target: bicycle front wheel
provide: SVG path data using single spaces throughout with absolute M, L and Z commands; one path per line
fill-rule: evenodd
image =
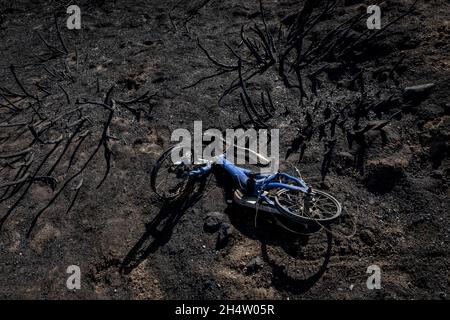
M 287 218 L 295 222 L 307 225 L 315 226 L 320 225 L 328 225 L 338 220 L 342 210 L 341 204 L 334 197 L 327 193 L 319 190 L 312 189 L 310 193 L 285 189 L 281 189 L 276 195 L 274 201 L 277 208 L 280 213 Z

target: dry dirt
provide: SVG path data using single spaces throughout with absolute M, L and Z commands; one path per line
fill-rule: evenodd
M 169 14 L 176 1 L 81 1 L 82 30 L 65 29 L 65 9 L 68 4 L 63 1 L 0 1 L 0 87 L 22 93 L 9 68 L 12 63 L 18 76 L 32 95 L 43 96 L 39 84 L 51 93 L 42 102 L 41 112 L 50 119 L 76 106 L 76 100 L 102 101 L 114 83 L 114 99 L 131 100 L 148 91 L 156 96 L 132 107 L 142 109 L 140 120 L 124 108 L 117 107 L 110 124 L 111 169 L 103 184 L 97 188 L 107 169 L 102 148 L 83 173 L 71 182 L 52 205 L 33 223 L 34 217 L 56 193 L 69 176 L 79 170 L 97 145 L 107 113 L 100 106 L 82 115 L 89 117 L 91 133 L 78 151 L 73 168 L 67 171 L 76 143 L 71 143 L 51 175 L 56 179 L 56 189 L 44 181 L 34 182 L 12 213 L 7 214 L 26 187 L 0 204 L 0 217 L 8 216 L 2 223 L 0 234 L 0 299 L 55 299 L 446 299 L 450 293 L 449 226 L 450 128 L 450 21 L 450 4 L 440 0 L 420 1 L 411 14 L 398 21 L 358 63 L 364 74 L 367 90 L 379 98 L 393 93 L 400 97 L 382 120 L 400 110 L 401 117 L 394 117 L 383 130 L 370 133 L 363 168 L 354 166 L 355 145 L 351 150 L 340 133 L 329 174 L 321 186 L 340 200 L 345 208 L 341 224 L 333 227 L 331 237 L 323 230 L 309 236 L 294 235 L 274 224 L 269 215 L 259 214 L 255 228 L 255 213 L 227 203 L 220 172 L 210 178 L 202 195 L 186 204 L 160 202 L 151 190 L 149 173 L 157 158 L 170 144 L 170 133 L 177 128 L 192 129 L 194 120 L 202 120 L 204 128 L 233 128 L 239 125 L 238 114 L 244 115 L 237 90 L 218 103 L 220 96 L 234 77 L 230 74 L 210 79 L 188 89 L 184 87 L 213 72 L 215 68 L 195 42 L 197 38 L 219 61 L 232 61 L 224 42 L 237 47 L 241 25 L 261 24 L 259 1 L 211 0 L 197 11 L 185 28 L 182 20 L 204 1 L 184 1 Z M 296 89 L 287 89 L 275 73 L 250 80 L 249 89 L 261 86 L 270 90 L 277 111 L 269 123 L 271 127 L 280 129 L 281 169 L 291 170 L 290 164 L 297 165 L 306 181 L 320 187 L 320 168 L 325 145 L 315 136 L 298 165 L 298 151 L 284 161 L 284 156 L 304 122 Z M 11 96 L 12 102 L 25 110 L 11 118 L 10 108 L 0 107 L 0 156 L 25 149 L 34 138 L 28 129 L 16 137 L 15 128 L 1 125 L 28 121 L 33 113 L 28 104 L 30 100 Z M 333 105 L 351 100 L 358 94 L 346 85 L 352 74 L 335 72 L 323 77 L 318 95 Z M 325 19 L 315 34 L 320 35 L 352 15 L 365 10 L 366 1 L 338 1 L 336 12 Z M 303 1 L 263 0 L 268 24 L 276 28 L 282 18 L 302 7 Z M 231 223 L 232 234 L 224 245 L 217 246 L 218 232 L 204 231 L 204 219 L 212 212 L 222 213 L 222 224 Z M 433 82 L 436 86 L 423 100 L 408 105 L 402 94 L 404 88 Z M 381 4 L 384 24 L 408 10 L 412 2 L 387 0 Z M 68 51 L 53 58 L 37 33 L 61 50 L 53 19 L 54 12 L 58 12 L 61 31 Z M 77 119 L 69 117 L 40 137 L 46 141 L 71 135 L 67 125 Z M 382 270 L 382 290 L 368 290 L 366 269 L 377 264 Z M 81 290 L 70 291 L 66 287 L 68 265 L 78 265 L 81 269 Z M 15 172 L 7 163 L 9 159 L 0 159 L 0 185 L 13 180 Z M 34 144 L 33 169 L 50 149 L 52 145 Z M 44 164 L 41 175 L 45 175 L 63 151 L 63 142 Z M 393 79 L 385 78 L 391 68 L 403 56 Z M 356 234 L 349 238 L 344 236 L 352 233 L 351 220 L 356 221 Z M 67 211 L 82 179 L 82 183 L 72 208 Z M 366 24 L 363 19 L 358 32 L 363 32 Z M 258 256 L 256 267 L 248 264 Z M 60 87 L 68 92 L 70 102 Z

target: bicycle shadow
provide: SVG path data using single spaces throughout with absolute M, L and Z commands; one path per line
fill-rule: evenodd
M 305 293 L 319 281 L 325 273 L 331 257 L 333 239 L 331 231 L 320 229 L 314 230 L 298 226 L 294 231 L 305 233 L 300 235 L 288 231 L 279 225 L 277 221 L 271 214 L 263 212 L 259 212 L 257 218 L 255 227 L 255 211 L 235 205 L 225 209 L 232 225 L 247 237 L 260 242 L 261 246 L 261 256 L 263 260 L 272 270 L 272 285 L 278 290 L 283 291 L 287 291 L 293 294 L 298 294 Z M 284 256 L 290 260 L 296 260 L 301 266 L 304 261 L 304 268 L 311 268 L 310 262 L 307 259 L 303 260 L 298 251 L 309 251 L 317 249 L 320 249 L 318 255 L 316 268 L 307 272 L 307 275 L 299 275 L 292 272 L 294 268 L 289 262 L 285 262 L 279 256 L 273 257 L 269 251 L 276 251 L 279 255 Z M 283 225 L 288 225 L 288 221 L 282 221 Z M 295 229 L 290 224 L 289 229 Z
M 127 254 L 123 260 L 119 269 L 120 272 L 124 274 L 129 274 L 143 262 L 148 256 L 167 243 L 171 238 L 174 228 L 186 211 L 188 209 L 201 199 L 204 185 L 204 182 L 200 182 L 199 190 L 194 190 L 195 185 L 191 186 L 183 196 L 173 201 L 164 201 L 160 210 L 156 216 L 148 223 L 146 225 L 146 231 Z
M 289 275 L 285 266 L 276 262 L 276 260 L 270 258 L 267 249 L 267 243 L 263 242 L 261 244 L 261 248 L 263 260 L 271 267 L 273 276 L 272 283 L 276 288 L 288 291 L 295 294 L 299 294 L 307 292 L 311 288 L 320 280 L 325 273 L 331 257 L 332 243 L 332 236 L 331 232 L 325 231 L 326 239 L 326 250 L 321 264 L 317 270 L 312 274 L 304 278 L 298 278 Z M 303 246 L 308 246 L 308 236 L 303 236 Z
M 288 256 L 295 258 L 295 249 L 293 243 L 302 247 L 307 247 L 311 238 L 307 235 L 298 235 L 287 231 L 276 224 L 271 215 L 260 211 L 258 215 L 258 223 L 255 229 L 255 210 L 245 208 L 234 204 L 227 207 L 225 211 L 229 218 L 231 224 L 242 234 L 261 243 L 261 254 L 263 259 L 272 269 L 272 283 L 276 289 L 297 293 L 303 293 L 307 291 L 322 277 L 325 272 L 331 256 L 332 242 L 332 234 L 326 231 L 326 250 L 321 264 L 313 274 L 303 278 L 292 277 L 286 270 L 288 266 L 284 265 L 275 259 L 271 258 L 268 252 L 268 247 L 272 246 L 280 249 Z M 159 212 L 146 226 L 146 231 L 136 243 L 123 260 L 119 269 L 121 273 L 128 274 L 136 268 L 151 254 L 170 240 L 174 228 L 186 211 L 202 198 L 202 193 L 207 181 L 202 181 L 195 192 L 186 192 L 184 196 L 176 201 L 164 202 Z M 217 184 L 223 189 L 225 201 L 232 199 L 233 180 L 219 172 L 214 172 Z M 315 231 L 302 229 L 302 231 Z
M 331 232 L 312 227 L 304 227 L 279 218 L 275 219 L 272 214 L 261 211 L 258 212 L 255 218 L 256 210 L 244 207 L 234 204 L 228 206 L 225 212 L 228 216 L 232 225 L 244 235 L 261 243 L 261 254 L 263 259 L 272 269 L 272 284 L 279 290 L 283 290 L 299 294 L 308 291 L 324 275 L 331 257 L 333 239 Z M 317 231 L 322 232 L 318 239 L 324 234 L 324 239 L 319 241 L 323 254 L 321 262 L 317 269 L 310 274 L 302 278 L 294 277 L 289 274 L 288 269 L 289 267 L 270 257 L 268 251 L 268 247 L 272 246 L 281 249 L 288 256 L 294 259 L 298 257 L 297 249 L 311 249 L 307 246 L 316 246 L 310 243 L 311 237 L 317 238 Z M 220 170 L 215 173 L 217 183 L 224 191 L 224 197 L 227 202 L 232 202 L 233 196 L 233 184 L 236 188 L 236 182 L 225 173 Z M 287 228 L 303 234 L 298 234 L 291 232 L 280 226 L 280 222 Z

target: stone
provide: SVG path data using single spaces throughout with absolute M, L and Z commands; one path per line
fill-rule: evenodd
M 253 258 L 246 266 L 246 270 L 247 274 L 255 273 L 256 272 L 262 268 L 264 263 L 262 258 L 258 256 L 258 257 Z
M 345 151 L 341 151 L 336 153 L 336 160 L 340 165 L 341 163 L 342 167 L 347 168 L 352 167 L 354 163 L 354 156 L 350 153 Z
M 234 236 L 234 227 L 229 223 L 222 223 L 220 226 L 217 239 L 216 248 L 221 249 L 219 248 L 224 248 L 228 243 L 230 239 Z
M 430 134 L 430 138 L 431 142 L 437 139 L 442 140 L 448 141 L 450 138 L 450 116 L 443 116 L 432 121 L 428 122 L 424 125 L 424 130 Z
M 367 230 L 362 230 L 360 234 L 360 238 L 364 244 L 371 246 L 375 244 L 376 241 L 375 238 L 374 234 L 369 230 L 365 229 Z
M 325 67 L 324 71 L 327 72 L 328 76 L 330 80 L 337 81 L 342 76 L 344 68 L 343 67 L 341 63 L 330 63 Z
M 450 155 L 450 116 L 442 116 L 444 117 L 437 118 L 432 121 L 428 122 L 423 126 L 424 130 L 420 137 L 420 141 L 423 147 L 428 148 L 429 155 L 433 165 L 433 168 L 436 169 L 441 165 L 442 161 Z
M 444 110 L 442 106 L 435 104 L 428 104 L 423 106 L 418 109 L 417 116 L 421 119 L 427 121 L 435 119 L 440 117 L 444 115 Z
M 431 173 L 431 177 L 437 179 L 442 179 L 444 175 L 444 172 L 441 170 L 435 170 Z
M 450 103 L 447 103 L 443 104 L 444 111 L 445 115 L 450 115 Z
M 406 87 L 403 94 L 405 99 L 414 99 L 426 97 L 431 91 L 435 86 L 435 84 L 433 83 L 427 83 L 429 84 L 415 85 L 417 86 Z
M 391 191 L 397 184 L 405 175 L 404 170 L 408 165 L 409 163 L 407 159 L 399 158 L 388 158 L 384 159 L 376 160 L 371 160 L 367 162 L 367 173 L 365 179 L 365 183 L 368 190 L 374 193 L 383 194 Z
M 225 218 L 224 214 L 223 214 L 219 212 L 211 212 L 210 211 L 204 220 L 204 230 L 207 232 L 215 232 L 219 229 L 220 225 L 224 222 Z

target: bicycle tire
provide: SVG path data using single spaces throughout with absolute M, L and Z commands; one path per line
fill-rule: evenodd
M 185 191 L 190 179 L 188 176 L 181 187 L 172 195 L 166 195 L 160 190 L 158 190 L 158 186 L 156 185 L 158 178 L 158 174 L 162 166 L 166 160 L 171 161 L 170 157 L 173 150 L 177 148 L 182 148 L 178 146 L 172 146 L 163 153 L 156 162 L 152 169 L 151 174 L 151 188 L 161 199 L 166 200 L 172 200 L 176 198 L 181 195 Z
M 291 210 L 286 206 L 282 204 L 282 199 L 279 197 L 291 191 L 287 189 L 281 189 L 276 195 L 274 200 L 276 208 L 278 209 L 279 213 L 294 222 L 311 226 L 324 225 L 328 225 L 336 222 L 339 218 L 342 212 L 342 207 L 338 200 L 329 194 L 325 192 L 318 190 L 312 189 L 311 191 L 313 195 L 319 195 L 325 198 L 336 207 L 335 209 L 335 213 L 329 217 L 324 218 L 316 217 L 308 217 L 304 214 L 300 212 L 296 212 Z M 296 192 L 303 193 L 298 191 Z

